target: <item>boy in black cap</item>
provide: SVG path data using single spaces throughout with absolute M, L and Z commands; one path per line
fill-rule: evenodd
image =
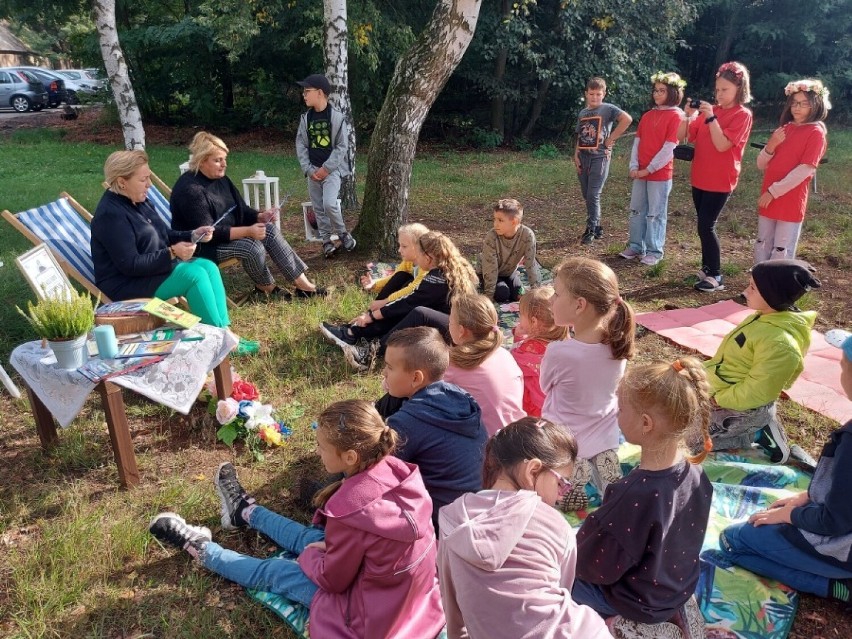
M 331 91 L 330 83 L 324 75 L 314 74 L 297 83 L 303 87 L 303 98 L 308 110 L 301 117 L 296 140 L 297 157 L 307 181 L 309 195 L 317 221 L 317 227 L 323 242 L 323 251 L 326 258 L 332 257 L 341 246 L 349 252 L 356 247 L 356 240 L 347 232 L 338 200 L 341 178 L 351 175 L 348 126 L 343 115 L 329 104 L 328 97 Z M 333 235 L 337 235 L 338 245 L 333 240 Z
M 792 384 L 803 369 L 804 357 L 810 345 L 810 332 L 816 318 L 816 312 L 798 310 L 794 304 L 806 292 L 821 285 L 809 263 L 798 260 L 772 260 L 757 264 L 752 270 L 749 286 L 743 291 L 748 307 L 756 311 L 742 322 L 724 338 L 714 357 L 704 363 L 713 394 L 714 408 L 711 419 L 710 432 L 715 450 L 750 447 L 753 441 L 766 451 L 773 463 L 785 463 L 791 452 L 785 433 L 776 415 L 776 401 L 781 392 Z

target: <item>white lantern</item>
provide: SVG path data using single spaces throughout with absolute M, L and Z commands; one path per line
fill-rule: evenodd
M 279 186 L 279 178 L 267 176 L 264 171 L 258 170 L 253 176 L 242 180 L 244 194 L 244 198 L 251 207 L 259 211 L 266 209 L 277 209 L 280 207 Z M 280 212 L 274 219 L 280 231 Z M 261 201 L 261 193 L 264 197 Z

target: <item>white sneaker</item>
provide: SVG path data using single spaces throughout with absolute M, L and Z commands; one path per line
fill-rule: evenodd
M 631 260 L 641 256 L 641 253 L 632 249 L 632 248 L 628 247 L 618 255 L 624 259 Z
M 640 263 L 647 266 L 653 266 L 659 263 L 663 259 L 650 254 L 646 254 L 645 256 L 640 259 Z

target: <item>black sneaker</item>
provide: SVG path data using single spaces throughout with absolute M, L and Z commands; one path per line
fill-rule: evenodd
M 599 240 L 603 239 L 604 230 L 602 226 L 596 226 L 594 229 L 594 239 Z
M 234 529 L 247 527 L 248 523 L 242 516 L 242 510 L 256 501 L 248 494 L 238 480 L 235 467 L 229 462 L 224 462 L 218 468 L 214 480 L 215 487 L 221 501 L 221 522 L 224 529 Z
M 212 540 L 211 531 L 205 527 L 189 525 L 183 518 L 173 512 L 164 512 L 155 516 L 151 521 L 149 527 L 149 532 L 162 543 L 171 545 L 176 548 L 185 550 L 196 559 L 201 553 L 206 543 Z
M 344 232 L 339 237 L 342 247 L 348 252 L 350 252 L 355 249 L 357 243 L 355 239 L 350 233 Z
M 324 242 L 322 247 L 325 258 L 330 258 L 334 256 L 338 249 L 338 247 L 332 241 Z
M 581 243 L 585 245 L 590 245 L 593 241 L 595 236 L 593 228 L 587 227 L 585 231 L 581 237 Z
M 295 297 L 299 299 L 306 299 L 314 297 L 327 297 L 329 294 L 329 290 L 317 286 L 315 290 L 311 291 L 300 289 L 295 289 Z
M 786 463 L 790 455 L 790 448 L 783 427 L 778 420 L 773 419 L 758 432 L 755 441 L 758 447 L 764 450 L 773 464 L 782 464 Z
M 344 355 L 347 362 L 359 372 L 364 372 L 371 369 L 375 361 L 380 345 L 379 339 L 370 341 L 361 338 L 356 345 L 344 347 Z
M 346 347 L 355 345 L 357 340 L 349 329 L 348 325 L 337 326 L 323 321 L 320 326 L 321 331 L 325 337 L 338 346 L 345 349 Z

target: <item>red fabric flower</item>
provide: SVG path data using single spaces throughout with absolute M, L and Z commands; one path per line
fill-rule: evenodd
M 231 397 L 238 401 L 248 400 L 250 401 L 259 399 L 259 393 L 255 387 L 251 383 L 244 381 L 233 381 Z

